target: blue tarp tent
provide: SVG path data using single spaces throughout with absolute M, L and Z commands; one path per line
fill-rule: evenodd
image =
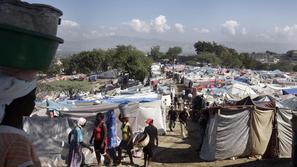
M 289 89 L 282 89 L 282 91 L 284 95 L 288 94 L 292 94 L 296 95 L 297 93 L 297 88 L 291 88 Z

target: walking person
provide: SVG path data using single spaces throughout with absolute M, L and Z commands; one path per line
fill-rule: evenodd
M 121 162 L 122 158 L 122 151 L 123 149 L 126 150 L 129 156 L 130 160 L 130 164 L 134 165 L 131 149 L 132 151 L 133 146 L 132 139 L 131 137 L 133 133 L 130 125 L 128 121 L 129 121 L 128 117 L 125 117 L 121 118 L 120 116 L 120 119 L 122 122 L 121 130 L 122 134 L 122 139 L 118 149 L 119 163 Z
M 170 131 L 174 131 L 173 130 L 175 127 L 177 117 L 177 113 L 176 112 L 173 108 L 173 106 L 170 106 L 170 109 L 168 113 L 169 121 L 169 127 Z
M 150 139 L 148 145 L 143 148 L 144 156 L 144 167 L 150 166 L 149 165 L 149 164 L 153 156 L 153 153 L 156 146 L 158 146 L 158 134 L 157 129 L 153 124 L 153 119 L 150 119 L 150 118 L 146 120 L 146 124 L 148 124 L 148 126 L 146 126 L 144 132 L 148 134 Z
M 182 110 L 182 107 L 183 99 L 181 95 L 178 99 L 178 104 L 177 102 L 178 110 Z
M 174 104 L 175 110 L 177 110 L 178 100 L 178 98 L 175 94 L 174 99 Z
M 96 116 L 96 121 L 92 136 L 91 135 L 90 144 L 94 143 L 94 147 L 97 160 L 99 167 L 101 164 L 101 155 L 103 155 L 106 161 L 106 159 L 108 160 L 110 165 L 112 164 L 112 160 L 110 156 L 107 152 L 107 146 L 108 142 L 107 135 L 107 129 L 106 125 L 104 121 L 104 114 L 102 113 L 98 113 Z
M 186 107 L 185 106 L 182 112 L 180 112 L 179 117 L 181 131 L 181 135 L 184 140 L 187 136 L 186 135 L 186 126 L 189 115 L 188 110 L 187 112 L 188 108 Z
M 68 161 L 68 167 L 79 167 L 83 165 L 85 165 L 85 159 L 82 151 L 82 147 L 88 148 L 92 153 L 93 151 L 93 149 L 88 145 L 83 142 L 83 137 L 84 139 L 83 132 L 83 127 L 85 127 L 87 121 L 86 120 L 86 119 L 81 117 L 78 121 L 76 127 L 74 127 L 68 136 L 68 142 L 70 146 L 69 150 Z

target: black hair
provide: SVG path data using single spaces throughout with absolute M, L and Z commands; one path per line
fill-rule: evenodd
M 26 95 L 13 100 L 9 105 L 6 105 L 5 109 L 5 113 L 9 112 L 13 113 L 22 114 L 25 116 L 29 115 L 31 114 L 33 110 L 35 105 L 36 93 L 36 88 L 34 89 Z
M 97 113 L 96 116 L 96 120 L 99 116 L 101 119 L 104 119 L 104 114 L 102 113 Z

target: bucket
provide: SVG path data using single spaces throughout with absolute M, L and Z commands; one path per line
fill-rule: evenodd
M 21 0 L 0 0 L 0 62 L 0 66 L 19 69 L 32 70 L 43 70 L 47 69 L 56 53 L 59 44 L 64 42 L 62 39 L 56 37 L 58 24 L 60 23 L 60 16 L 62 16 L 62 11 L 51 6 L 42 4 L 32 4 L 20 1 Z
M 138 132 L 133 135 L 133 139 L 132 142 L 133 140 L 133 145 L 139 147 L 144 147 L 148 145 L 150 138 L 148 134 L 144 132 Z
M 59 43 L 63 43 L 63 40 L 54 36 L 49 35 L 23 29 L 13 26 L 5 24 L 0 24 L 0 37 L 1 35 L 0 42 L 0 66 L 8 67 L 12 68 L 34 70 L 43 70 L 47 69 L 56 53 Z
M 120 104 L 119 107 L 120 112 L 121 116 L 121 118 L 128 117 L 127 112 L 128 105 L 126 104 Z
M 50 35 L 55 36 L 56 36 L 57 31 L 57 27 L 60 22 L 60 18 L 59 17 L 63 15 L 62 11 L 51 6 L 42 4 L 32 4 L 20 1 L 21 0 L 0 0 L 0 23 L 2 24 L 6 24 L 25 29 Z

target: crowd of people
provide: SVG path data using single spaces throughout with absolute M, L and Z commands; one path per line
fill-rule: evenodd
M 113 150 L 107 148 L 108 144 L 107 131 L 107 127 L 104 121 L 104 114 L 99 112 L 96 116 L 96 121 L 93 128 L 93 132 L 89 144 L 84 143 L 84 136 L 83 129 L 88 121 L 84 118 L 79 118 L 76 125 L 69 134 L 68 140 L 70 147 L 68 157 L 68 167 L 74 167 L 83 166 L 85 162 L 84 153 L 83 155 L 82 149 L 83 147 L 88 148 L 91 152 L 95 151 L 96 158 L 99 166 L 101 166 L 102 159 L 100 158 L 104 157 L 105 164 L 109 166 L 114 165 L 119 165 L 122 160 L 122 151 L 125 150 L 129 157 L 131 165 L 134 165 L 133 157 L 132 152 L 134 145 L 141 141 L 133 141 L 133 132 L 131 126 L 130 126 L 128 117 L 123 117 L 119 116 L 119 118 L 122 123 L 121 127 L 122 137 L 121 141 L 117 149 L 119 154 L 117 156 L 113 154 Z M 144 159 L 144 166 L 148 166 L 153 155 L 154 150 L 157 145 L 158 147 L 158 133 L 156 128 L 153 123 L 153 119 L 150 118 L 146 120 L 147 127 L 142 132 L 149 136 L 149 142 L 143 147 Z M 92 145 L 94 146 L 94 150 L 92 149 Z

